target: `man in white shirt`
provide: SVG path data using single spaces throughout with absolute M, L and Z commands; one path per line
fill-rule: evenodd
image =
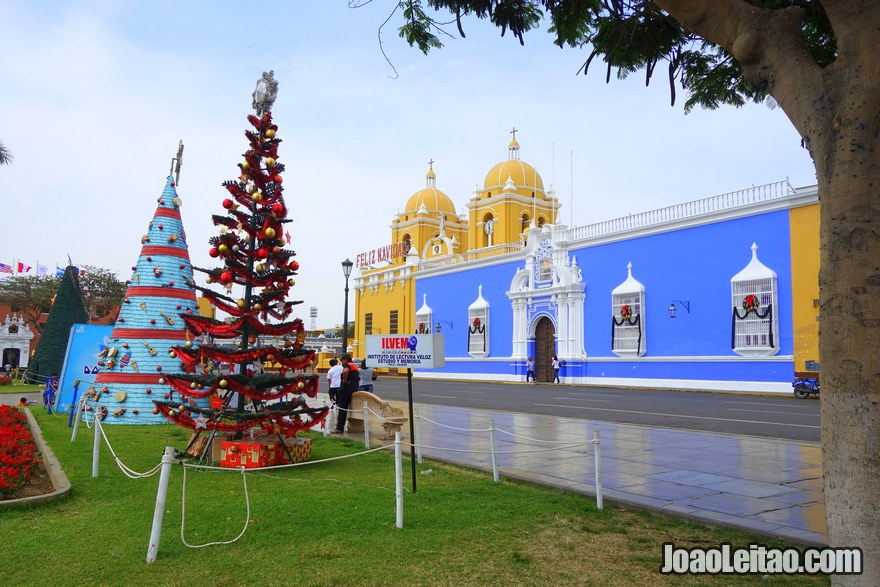
M 331 359 L 329 363 L 331 366 L 327 373 L 327 378 L 329 385 L 329 394 L 331 402 L 335 404 L 337 400 L 337 396 L 339 389 L 341 386 L 341 376 L 343 372 L 343 366 L 338 363 L 336 359 Z

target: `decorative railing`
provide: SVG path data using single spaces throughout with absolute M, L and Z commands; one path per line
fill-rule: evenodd
M 521 251 L 524 247 L 524 243 L 520 241 L 517 242 L 500 244 L 468 251 L 464 253 L 428 259 L 419 263 L 419 269 L 424 270 L 447 266 L 495 257 L 497 256 Z
M 754 204 L 775 200 L 793 195 L 796 191 L 787 180 L 777 182 L 694 201 L 636 214 L 570 229 L 567 234 L 568 240 L 576 240 L 600 236 L 657 225 Z

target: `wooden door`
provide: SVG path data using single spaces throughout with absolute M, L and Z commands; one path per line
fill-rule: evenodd
M 552 358 L 556 353 L 555 328 L 552 321 L 546 317 L 542 317 L 536 325 L 535 336 L 535 352 L 536 370 L 535 377 L 538 382 L 551 382 L 553 378 Z

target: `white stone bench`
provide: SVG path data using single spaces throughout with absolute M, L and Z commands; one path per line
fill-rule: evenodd
M 347 419 L 349 433 L 364 433 L 364 402 L 371 411 L 369 417 L 371 429 L 381 426 L 383 430 L 382 440 L 393 440 L 396 432 L 401 431 L 402 426 L 408 421 L 402 409 L 395 407 L 372 393 L 364 391 L 355 391 L 352 396 Z

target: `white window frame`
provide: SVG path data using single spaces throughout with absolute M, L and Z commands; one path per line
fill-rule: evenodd
M 631 292 L 612 295 L 612 352 L 618 356 L 644 356 L 646 347 L 644 321 L 644 292 Z M 631 310 L 631 316 L 626 320 L 621 314 L 623 306 L 629 306 Z

